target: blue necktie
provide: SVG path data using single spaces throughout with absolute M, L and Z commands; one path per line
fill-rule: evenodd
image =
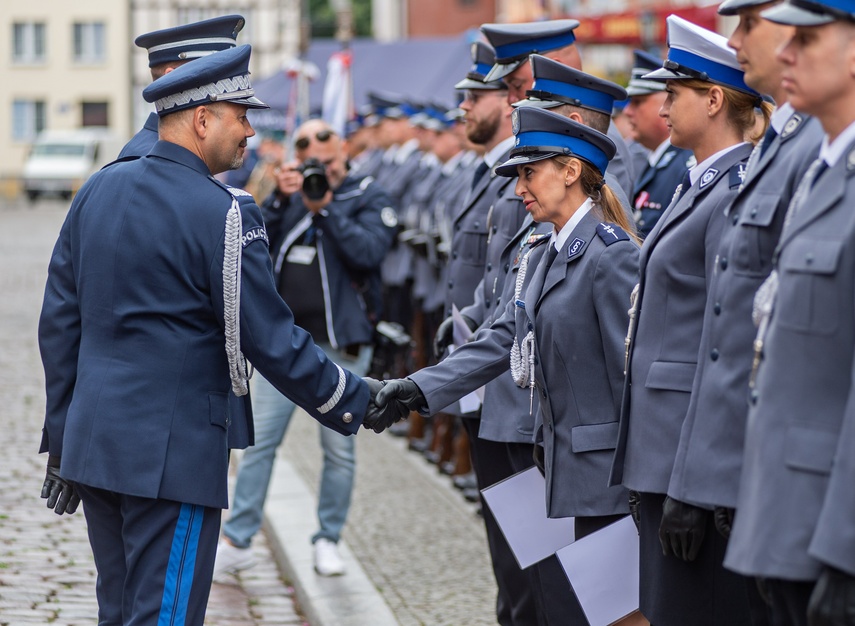
M 479 181 L 487 171 L 489 167 L 486 162 L 482 161 L 475 170 L 471 186 L 472 190 L 477 185 Z
M 770 123 L 764 136 L 760 147 L 759 158 L 763 158 L 762 157 L 770 146 L 773 140 L 777 137 L 777 133 L 771 123 Z
M 691 181 L 690 174 L 689 170 L 687 170 L 681 182 L 681 188 L 680 193 L 678 197 L 678 201 L 687 193 L 691 186 Z

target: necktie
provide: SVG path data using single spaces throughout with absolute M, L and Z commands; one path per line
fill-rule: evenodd
M 471 186 L 472 190 L 476 186 L 479 181 L 487 171 L 489 167 L 486 162 L 482 161 L 475 170 Z
M 677 199 L 678 201 L 687 193 L 691 186 L 691 180 L 689 170 L 687 170 L 681 182 L 681 187 L 679 195 Z
M 548 245 L 548 249 L 546 257 L 546 266 L 548 271 L 551 266 L 556 258 L 558 253 L 558 251 L 554 243 L 550 242 Z
M 760 144 L 758 144 L 759 155 L 758 158 L 762 158 L 765 153 L 777 135 L 777 133 L 774 128 L 770 123 L 769 126 Z

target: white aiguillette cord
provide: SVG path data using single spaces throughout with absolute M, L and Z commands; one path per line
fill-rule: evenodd
M 223 283 L 225 347 L 228 360 L 232 389 L 236 396 L 245 396 L 248 392 L 248 381 L 250 377 L 247 373 L 246 361 L 241 352 L 240 345 L 240 309 L 242 238 L 242 216 L 237 199 L 233 197 L 231 206 L 226 216 L 225 225 L 223 271 Z
M 515 337 L 510 353 L 510 368 L 514 382 L 521 388 L 530 387 L 530 416 L 533 411 L 533 399 L 535 384 L 535 337 L 533 331 L 528 331 L 520 345 Z M 520 298 L 527 271 L 530 256 L 533 250 L 529 248 L 521 262 L 516 279 L 514 297 L 515 305 L 524 308 L 525 304 Z

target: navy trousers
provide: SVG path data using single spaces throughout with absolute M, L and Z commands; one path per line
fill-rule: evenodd
M 211 585 L 222 510 L 166 500 L 142 498 L 78 485 L 98 574 L 96 592 L 99 607 L 98 626 L 202 626 Z

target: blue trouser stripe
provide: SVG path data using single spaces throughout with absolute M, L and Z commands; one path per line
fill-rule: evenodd
M 182 503 L 171 547 L 166 574 L 162 602 L 157 626 L 184 626 L 192 586 L 198 543 L 204 517 L 204 507 Z

